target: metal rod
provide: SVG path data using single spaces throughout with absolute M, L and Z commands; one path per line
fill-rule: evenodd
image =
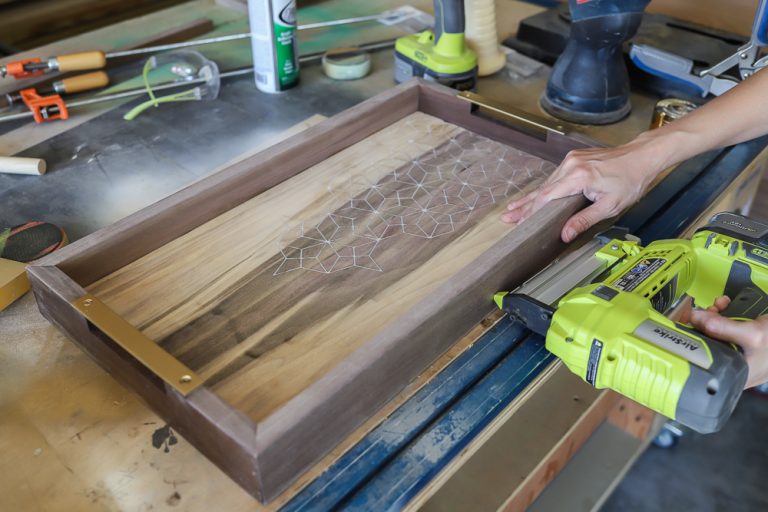
M 138 49 L 106 53 L 105 55 L 107 59 L 151 53 L 159 52 L 195 46 L 212 44 L 251 38 L 251 33 L 236 34 L 211 38 L 188 41 Z M 373 15 L 327 21 L 301 25 L 296 26 L 298 30 L 303 30 L 366 22 L 379 20 L 384 17 L 383 14 Z
M 68 104 L 69 108 L 86 106 L 93 104 L 121 99 L 144 94 L 148 91 L 144 88 L 138 88 L 118 93 L 90 98 L 72 102 Z M 153 92 L 206 83 L 207 79 L 197 78 L 190 80 L 184 80 L 152 86 Z M 220 74 L 220 78 L 229 78 L 253 73 L 253 68 L 249 67 L 230 71 Z
M 358 49 L 365 51 L 377 51 L 383 49 L 392 48 L 395 44 L 395 40 L 387 40 L 378 42 L 365 44 L 357 46 Z M 312 53 L 306 54 L 299 57 L 299 63 L 308 63 L 322 60 L 323 55 L 328 51 L 319 51 Z
M 304 30 L 334 26 L 348 24 L 352 24 L 371 21 L 376 21 L 384 17 L 381 13 L 376 15 L 372 15 L 356 17 L 344 19 L 327 21 L 307 24 L 297 26 L 297 30 Z
M 211 44 L 236 40 L 250 38 L 251 33 L 237 34 L 206 39 L 187 41 L 178 43 L 174 43 L 139 49 L 106 53 L 105 55 L 107 59 L 129 56 L 160 52 L 194 46 Z

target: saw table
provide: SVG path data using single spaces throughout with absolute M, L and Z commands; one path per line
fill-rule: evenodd
M 658 425 L 649 412 L 613 394 L 592 389 L 554 362 L 540 339 L 505 318 L 493 316 L 480 325 L 265 510 L 361 509 L 490 510 L 557 510 L 561 496 L 569 495 L 574 509 L 595 509 L 646 445 Z M 260 509 L 254 500 L 60 334 L 37 313 L 30 295 L 0 315 L 0 467 L 4 467 L 0 488 L 5 501 L 13 510 L 247 510 Z M 52 170 L 44 179 L 0 175 L 0 224 L 13 225 L 36 217 L 65 226 L 75 240 L 159 199 L 258 146 L 274 141 L 280 133 L 316 114 L 330 116 L 392 86 L 392 54 L 386 51 L 373 54 L 373 73 L 363 80 L 339 84 L 323 76 L 318 66 L 303 68 L 301 86 L 277 97 L 258 93 L 248 77 L 224 83 L 217 102 L 182 104 L 150 112 L 133 123 L 122 122 L 123 106 L 89 111 L 66 122 L 44 126 L 12 125 L 1 127 L 0 153 L 44 157 Z M 765 138 L 685 161 L 619 221 L 645 241 L 683 235 L 716 211 L 741 209 L 750 202 L 766 162 Z M 200 0 L 35 51 L 44 55 L 90 47 L 96 42 L 117 46 L 170 26 L 206 16 L 216 22 L 216 34 L 242 32 L 246 17 L 211 1 Z M 543 68 L 524 78 L 506 71 L 480 81 L 478 91 L 484 97 L 543 116 L 537 102 L 549 69 Z M 655 100 L 636 93 L 631 117 L 610 127 L 576 129 L 609 145 L 624 142 L 648 126 Z M 391 7 L 394 2 L 379 1 L 351 6 L 335 0 L 300 10 L 299 19 L 308 22 L 368 14 Z M 311 50 L 366 42 L 365 37 L 389 37 L 357 27 L 317 33 L 303 45 Z M 520 20 L 541 8 L 510 0 L 499 0 L 499 37 L 509 37 Z M 210 54 L 225 69 L 248 62 L 248 47 L 233 45 Z M 432 2 L 411 2 L 428 11 Z

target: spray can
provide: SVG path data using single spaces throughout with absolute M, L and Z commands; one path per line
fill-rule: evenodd
M 274 93 L 281 92 L 294 86 L 298 83 L 299 71 L 296 18 L 296 0 L 248 0 L 248 4 L 255 76 L 257 88 L 263 92 Z

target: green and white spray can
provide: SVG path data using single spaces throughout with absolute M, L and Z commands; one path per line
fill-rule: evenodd
M 281 92 L 298 84 L 299 72 L 296 15 L 296 0 L 248 0 L 255 78 L 258 89 L 264 92 L 273 93 Z

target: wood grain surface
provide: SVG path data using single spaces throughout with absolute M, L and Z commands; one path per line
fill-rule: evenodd
M 415 113 L 140 259 L 94 284 L 89 290 L 203 376 L 220 396 L 259 422 L 303 390 L 491 246 L 511 228 L 498 221 L 498 212 L 510 197 L 531 186 L 553 169 L 554 165 L 421 113 Z
M 513 289 L 564 249 L 558 234 L 565 219 L 584 204 L 581 196 L 561 199 L 513 230 L 496 218 L 508 200 L 534 186 L 568 150 L 586 142 L 551 133 L 536 139 L 474 113 L 452 90 L 417 80 L 395 87 L 242 162 L 236 163 L 121 221 L 54 253 L 31 270 L 44 313 L 109 370 L 123 364 L 118 373 L 213 461 L 261 501 L 272 500 L 403 389 L 493 309 L 492 296 L 498 289 Z M 161 407 L 162 394 L 145 388 L 160 384 L 144 364 L 121 353 L 101 351 L 98 340 L 115 345 L 97 333 L 85 333 L 67 301 L 75 298 L 72 291 L 88 288 L 144 331 L 167 329 L 153 338 L 208 379 L 203 401 L 191 397 L 183 405 L 172 392 Z M 274 283 L 287 275 L 289 286 Z

